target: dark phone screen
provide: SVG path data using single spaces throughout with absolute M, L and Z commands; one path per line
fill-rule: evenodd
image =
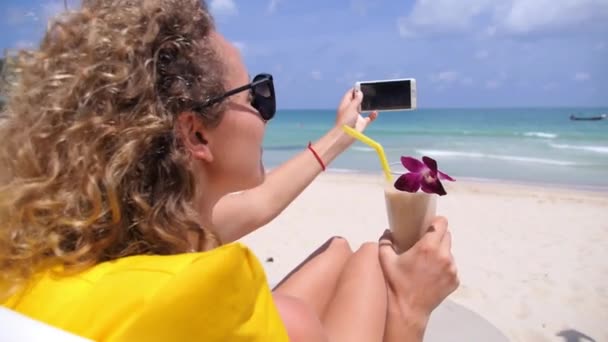
M 360 88 L 364 95 L 361 107 L 362 111 L 384 110 L 407 109 L 411 109 L 412 105 L 411 96 L 411 80 L 400 80 L 398 81 L 392 81 L 368 83 L 361 83 Z

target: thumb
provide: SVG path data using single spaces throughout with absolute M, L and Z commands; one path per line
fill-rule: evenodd
M 358 89 L 354 91 L 354 96 L 348 104 L 348 109 L 351 110 L 359 112 L 360 110 L 360 106 L 362 102 L 363 98 L 363 92 Z
M 338 107 L 338 111 L 341 111 L 345 109 L 349 104 L 355 96 L 355 92 L 356 92 L 354 88 L 351 88 L 346 92 L 341 100 L 339 105 Z
M 391 273 L 392 268 L 396 263 L 398 257 L 393 244 L 391 231 L 387 229 L 380 238 L 379 243 L 379 260 L 382 268 L 385 274 Z

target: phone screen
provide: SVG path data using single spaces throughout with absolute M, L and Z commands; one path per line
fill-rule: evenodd
M 361 106 L 361 111 L 386 110 L 412 109 L 412 103 L 411 80 L 393 80 L 391 81 L 370 82 L 366 83 L 364 82 L 360 83 L 360 89 L 363 93 L 364 97 Z

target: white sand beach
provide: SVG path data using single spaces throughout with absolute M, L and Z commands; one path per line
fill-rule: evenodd
M 438 213 L 448 218 L 453 236 L 453 251 L 459 271 L 462 286 L 448 298 L 480 315 L 496 327 L 512 341 L 571 341 L 559 335 L 583 333 L 597 341 L 608 341 L 608 212 L 608 194 L 556 188 L 505 184 L 457 181 L 445 184 L 448 194 L 438 200 Z M 381 176 L 327 173 L 322 175 L 288 208 L 274 221 L 243 240 L 262 261 L 271 284 L 276 283 L 311 252 L 333 235 L 346 236 L 354 250 L 364 241 L 375 241 L 387 226 Z M 441 328 L 459 330 L 458 324 Z

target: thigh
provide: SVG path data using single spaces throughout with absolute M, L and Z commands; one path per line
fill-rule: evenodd
M 274 294 L 279 294 L 299 299 L 308 304 L 316 313 L 318 317 L 323 317 L 329 302 L 334 293 L 339 278 L 343 268 L 349 258 L 352 254 L 350 247 L 345 239 L 336 237 L 330 239 L 319 248 L 297 267 L 284 279 L 279 284 L 274 290 Z
M 328 339 L 321 322 L 317 314 L 311 307 L 301 300 L 290 296 L 275 293 L 273 296 L 274 302 L 278 310 L 282 320 L 286 328 L 290 341 L 295 342 L 326 342 Z
M 338 285 L 322 321 L 331 342 L 352 342 L 361 341 L 370 342 L 383 340 L 386 322 L 387 306 L 387 292 L 386 285 L 378 257 L 378 245 L 374 243 L 366 243 L 350 258 L 343 271 L 339 280 Z

